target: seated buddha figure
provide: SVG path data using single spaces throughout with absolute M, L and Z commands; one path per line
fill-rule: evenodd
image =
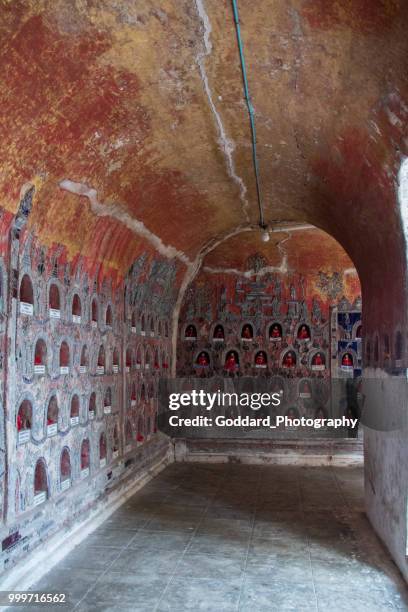
M 342 362 L 342 366 L 347 367 L 353 367 L 353 361 L 352 357 L 350 353 L 346 353 L 343 355 Z
M 308 327 L 309 326 L 302 324 L 299 328 L 297 336 L 299 340 L 306 340 L 310 339 L 310 331 Z
M 311 396 L 311 391 L 310 384 L 307 380 L 303 380 L 300 386 L 300 393 L 301 397 L 303 397 L 307 398 Z
M 230 372 L 233 372 L 237 370 L 239 366 L 239 362 L 238 355 L 235 351 L 229 351 L 226 356 L 225 363 L 225 369 Z
M 255 366 L 261 368 L 266 368 L 267 364 L 267 357 L 265 351 L 260 351 L 256 354 L 255 361 Z
M 285 416 L 286 416 L 290 419 L 295 419 L 299 417 L 299 414 L 296 408 L 292 407 L 288 409 Z
M 294 352 L 292 351 L 288 351 L 285 355 L 283 361 L 283 367 L 288 368 L 290 368 L 295 367 L 296 363 L 296 356 Z
M 197 358 L 197 365 L 201 366 L 202 367 L 207 367 L 209 364 L 209 358 L 208 354 L 204 351 L 203 351 L 201 352 L 200 352 Z
M 222 325 L 219 324 L 215 326 L 213 337 L 216 340 L 224 340 L 224 330 Z
M 319 352 L 315 354 L 312 361 L 312 365 L 315 366 L 323 366 L 325 365 L 325 361 L 324 356 L 321 352 Z
M 282 337 L 282 332 L 281 327 L 279 324 L 275 323 L 270 327 L 269 334 L 269 338 L 273 340 L 276 339 L 281 339 Z
M 196 329 L 194 325 L 189 325 L 186 327 L 185 334 L 185 338 L 196 338 L 197 336 L 197 334 Z
M 253 338 L 253 333 L 252 326 L 248 324 L 245 324 L 242 329 L 241 337 L 245 340 L 252 340 Z

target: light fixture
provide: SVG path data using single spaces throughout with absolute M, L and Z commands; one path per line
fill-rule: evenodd
M 260 225 L 261 231 L 261 239 L 263 242 L 267 242 L 270 240 L 270 236 L 267 225 Z

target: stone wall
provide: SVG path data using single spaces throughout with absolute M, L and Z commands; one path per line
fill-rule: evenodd
M 2 542 L 2 569 L 6 570 L 47 538 L 84 520 L 106 495 L 128 488 L 142 469 L 166 456 L 168 444 L 156 430 L 158 378 L 168 376 L 171 359 L 171 313 L 175 297 L 175 265 L 147 251 L 141 253 L 125 278 L 119 278 L 101 266 L 91 266 L 82 257 L 69 261 L 66 249 L 58 245 L 43 245 L 23 223 L 19 228 L 17 218 L 3 217 L 3 238 L 0 256 L 1 289 L 0 322 L 1 364 L 1 468 L 2 484 L 0 538 Z

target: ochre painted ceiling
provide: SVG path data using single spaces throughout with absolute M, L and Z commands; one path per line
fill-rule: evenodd
M 146 231 L 159 237 L 164 246 L 172 246 L 192 261 L 207 241 L 245 223 L 258 223 L 248 118 L 244 100 L 231 0 L 128 0 L 0 0 L 0 136 L 0 204 L 9 211 L 16 211 L 22 186 L 29 181 L 37 186 L 30 224 L 46 244 L 65 243 L 72 258 L 80 253 L 107 261 L 113 267 L 124 272 L 134 257 L 142 235 L 132 229 L 132 220 L 141 221 Z M 406 152 L 408 3 L 402 0 L 239 0 L 242 33 L 258 135 L 258 151 L 266 221 L 307 221 L 327 231 L 340 241 L 363 275 L 372 276 L 372 265 L 383 277 L 402 266 L 402 243 L 395 193 L 396 178 L 401 157 Z M 98 208 L 91 209 L 90 199 L 62 189 L 59 184 L 66 179 L 97 191 Z M 364 245 L 360 239 L 365 232 L 369 237 Z

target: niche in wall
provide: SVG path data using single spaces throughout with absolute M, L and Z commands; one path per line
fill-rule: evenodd
M 38 375 L 44 375 L 46 372 L 47 352 L 47 348 L 46 344 L 44 340 L 40 338 L 36 343 L 34 353 L 34 373 Z
M 62 451 L 61 455 L 60 464 L 60 490 L 64 491 L 71 487 L 71 465 L 69 449 L 66 446 Z
M 46 501 L 49 495 L 48 484 L 47 472 L 45 463 L 43 459 L 39 459 L 36 463 L 34 474 L 34 490 L 33 505 L 36 506 Z
M 88 477 L 90 472 L 90 444 L 89 439 L 85 438 L 82 442 L 81 446 L 80 457 L 80 475 L 82 479 Z
M 17 415 L 17 420 L 16 427 L 17 425 L 18 443 L 23 444 L 29 441 L 31 437 L 32 419 L 32 406 L 31 402 L 27 399 L 22 401 L 19 407 Z
M 61 315 L 61 311 L 60 292 L 58 287 L 55 283 L 51 283 L 49 290 L 49 314 L 50 318 L 60 319 Z
M 20 303 L 20 313 L 25 315 L 32 316 L 34 311 L 34 301 L 33 288 L 31 280 L 28 274 L 25 274 L 22 278 L 20 285 L 19 299 Z
M 72 304 L 72 321 L 77 324 L 80 324 L 82 319 L 82 309 L 81 302 L 80 298 L 78 294 L 74 294 Z
M 47 436 L 50 437 L 56 435 L 58 431 L 58 414 L 59 412 L 58 407 L 58 403 L 56 395 L 52 395 L 48 403 L 47 412 Z

